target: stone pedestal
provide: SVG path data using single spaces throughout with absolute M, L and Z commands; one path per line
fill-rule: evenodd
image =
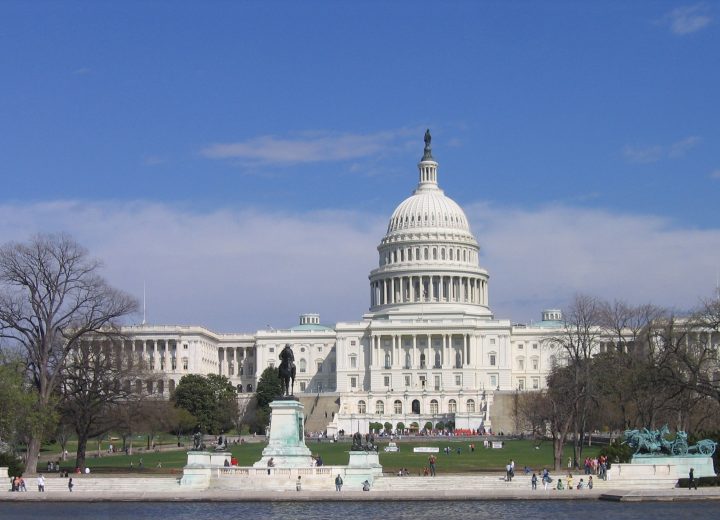
M 181 480 L 181 485 L 185 486 L 204 487 L 209 486 L 212 470 L 218 468 L 225 467 L 225 461 L 230 461 L 231 453 L 227 452 L 191 451 L 187 453 L 188 457 L 188 463 L 183 469 L 183 476 Z
M 703 455 L 699 455 L 671 456 L 637 455 L 632 458 L 631 464 L 652 465 L 673 465 L 678 478 L 688 478 L 690 468 L 694 469 L 694 478 L 707 477 L 716 477 L 714 469 L 713 460 L 711 456 Z
M 366 480 L 372 485 L 376 477 L 382 476 L 382 467 L 379 462 L 379 456 L 377 452 L 373 451 L 349 451 L 349 462 L 345 470 L 344 484 L 350 489 L 362 489 L 362 483 Z
M 258 468 L 266 468 L 269 459 L 273 458 L 274 468 L 307 468 L 312 467 L 312 458 L 310 450 L 305 444 L 304 431 L 304 407 L 299 401 L 289 400 L 276 400 L 271 403 L 270 435 L 267 447 L 263 450 L 261 459 L 252 466 Z

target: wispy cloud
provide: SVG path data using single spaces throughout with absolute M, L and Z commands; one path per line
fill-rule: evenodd
M 715 179 L 720 179 L 720 169 L 717 169 L 710 173 L 709 177 Z
M 404 140 L 411 136 L 417 138 L 418 129 L 403 129 L 399 130 L 364 134 L 320 132 L 310 132 L 288 137 L 280 137 L 271 135 L 257 137 L 243 141 L 211 144 L 200 151 L 202 155 L 211 159 L 241 159 L 270 164 L 280 164 L 326 162 L 351 160 L 373 156 L 400 146 Z
M 285 214 L 254 209 L 193 212 L 184 207 L 140 202 L 119 204 L 61 201 L 51 203 L 20 205 L 0 204 L 0 241 L 24 240 L 37 231 L 68 231 L 105 262 L 105 274 L 114 285 L 141 296 L 143 280 L 147 283 L 148 319 L 154 323 L 203 325 L 218 331 L 252 332 L 268 323 L 277 328 L 294 326 L 301 312 L 319 312 L 323 323 L 359 320 L 368 307 L 368 272 L 378 264 L 376 247 L 385 232 L 387 217 L 361 212 L 332 211 Z M 567 206 L 554 206 L 527 211 L 478 203 L 466 205 L 466 212 L 483 252 L 481 263 L 491 274 L 490 303 L 497 317 L 520 322 L 538 318 L 542 307 L 562 307 L 575 292 L 585 292 L 606 298 L 620 298 L 637 303 L 651 302 L 683 309 L 693 307 L 700 297 L 710 296 L 720 257 L 720 228 L 703 230 L 678 228 L 671 221 L 648 215 L 626 215 Z M 327 237 L 333 237 L 330 250 Z
M 705 2 L 687 6 L 682 6 L 674 9 L 657 21 L 661 25 L 667 26 L 673 34 L 680 35 L 690 34 L 698 31 L 708 26 L 713 20 L 709 6 Z
M 701 141 L 700 136 L 689 136 L 668 145 L 634 146 L 630 145 L 625 146 L 622 153 L 628 162 L 637 163 L 650 163 L 657 162 L 666 158 L 676 158 L 683 157 L 689 151 L 697 146 Z
M 167 158 L 157 155 L 147 155 L 142 158 L 142 163 L 147 166 L 156 166 L 164 164 L 168 162 Z

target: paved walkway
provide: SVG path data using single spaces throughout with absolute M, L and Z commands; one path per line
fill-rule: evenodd
M 675 501 L 720 500 L 720 488 L 701 488 L 697 490 L 678 489 L 660 490 L 584 490 L 580 491 L 482 490 L 475 491 L 438 489 L 429 495 L 406 490 L 394 491 L 387 490 L 330 492 L 326 491 L 281 491 L 277 492 L 214 490 L 184 490 L 180 488 L 176 491 L 165 491 L 161 492 L 147 491 L 130 492 L 86 491 L 81 492 L 55 491 L 40 493 L 33 489 L 27 492 L 5 492 L 0 494 L 0 501 L 122 502 L 129 501 L 168 502 L 199 501 L 207 502 L 278 501 L 394 501 L 489 500 L 603 500 L 626 501 Z

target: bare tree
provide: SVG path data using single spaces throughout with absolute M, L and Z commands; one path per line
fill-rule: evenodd
M 88 440 L 106 434 L 114 425 L 113 413 L 119 404 L 135 397 L 130 390 L 131 386 L 124 382 L 151 376 L 142 358 L 135 359 L 136 354 L 122 348 L 124 339 L 118 335 L 107 338 L 81 340 L 68 358 L 64 375 L 61 385 L 61 411 L 66 421 L 73 426 L 78 440 L 76 456 L 76 466 L 82 469 L 85 465 Z
M 568 389 L 569 381 L 563 377 L 563 384 L 571 401 L 564 403 L 572 408 L 570 412 L 574 429 L 574 458 L 576 463 L 582 456 L 583 441 L 587 429 L 592 407 L 597 403 L 592 376 L 592 357 L 597 351 L 603 331 L 601 327 L 601 304 L 596 298 L 585 295 L 576 295 L 572 303 L 563 313 L 563 327 L 549 339 L 550 344 L 555 346 L 571 372 L 572 387 Z M 548 378 L 548 387 L 553 382 Z
M 26 243 L 8 243 L 0 248 L 0 335 L 24 351 L 28 373 L 33 385 L 37 389 L 39 411 L 49 414 L 52 408 L 52 395 L 58 388 L 68 356 L 88 334 L 94 334 L 116 328 L 116 320 L 137 310 L 137 301 L 128 295 L 111 287 L 98 273 L 101 266 L 99 261 L 89 258 L 87 251 L 67 235 L 38 235 Z M 30 433 L 25 471 L 32 474 L 36 471 L 40 446 L 47 429 L 41 426 Z

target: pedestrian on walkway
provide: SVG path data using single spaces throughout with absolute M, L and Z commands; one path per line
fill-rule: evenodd
M 537 476 L 534 472 L 531 478 L 531 488 L 532 490 L 536 490 L 537 488 Z
M 44 474 L 39 474 L 37 478 L 38 493 L 39 492 L 44 492 L 45 490 L 45 479 L 43 475 Z
M 429 460 L 430 475 L 434 477 L 435 475 L 436 477 L 436 457 L 432 453 L 429 457 L 428 462 Z
M 73 480 L 72 478 L 69 478 L 68 484 L 68 488 L 70 492 L 72 492 L 74 487 Z
M 688 489 L 692 489 L 694 487 L 696 491 L 697 489 L 697 482 L 694 477 L 694 468 L 690 468 L 689 473 Z
M 338 474 L 335 480 L 335 483 L 336 491 L 340 492 L 342 488 L 343 483 L 343 479 L 342 479 L 340 474 Z

